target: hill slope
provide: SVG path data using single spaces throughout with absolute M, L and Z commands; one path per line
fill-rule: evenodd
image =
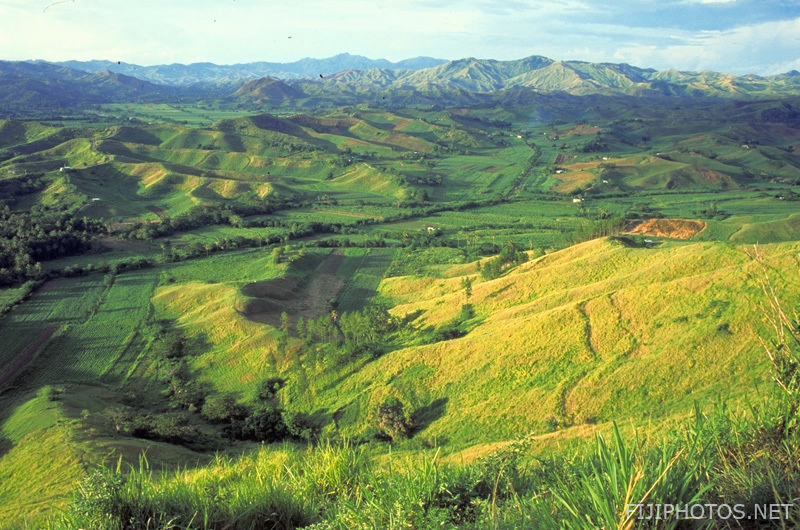
M 749 281 L 747 248 L 718 243 L 671 243 L 659 248 L 635 247 L 614 239 L 597 239 L 531 261 L 494 280 L 481 281 L 474 263 L 442 268 L 428 276 L 386 278 L 379 289 L 382 299 L 418 338 L 458 318 L 465 302 L 473 306 L 474 316 L 461 324 L 470 331 L 465 337 L 397 349 L 345 375 L 323 369 L 321 360 L 304 359 L 310 393 L 301 398 L 296 389 L 285 395 L 288 407 L 297 407 L 350 435 L 357 435 L 367 426 L 370 411 L 387 396 L 397 396 L 413 410 L 437 409 L 420 427 L 419 437 L 448 440 L 448 450 L 511 439 L 527 433 L 545 434 L 554 428 L 632 419 L 642 423 L 652 418 L 660 421 L 691 409 L 693 402 L 710 403 L 719 398 L 740 398 L 768 379 L 767 362 L 756 336 L 765 332 L 751 300 L 758 297 L 758 287 Z M 224 309 L 212 286 L 174 285 L 155 293 L 166 314 L 176 317 L 191 335 L 212 333 L 214 344 L 236 344 L 236 366 L 264 363 L 264 351 L 253 342 L 244 316 Z M 798 248 L 797 242 L 769 246 L 770 265 L 782 270 L 789 267 Z M 228 388 L 231 381 L 243 377 L 238 368 L 235 376 L 219 369 L 206 373 L 211 383 Z M 218 354 L 198 358 L 198 364 L 219 366 Z M 473 279 L 472 295 L 467 299 L 461 283 L 464 278 Z M 798 296 L 797 285 L 780 284 L 787 297 Z M 290 370 L 288 387 L 298 384 Z

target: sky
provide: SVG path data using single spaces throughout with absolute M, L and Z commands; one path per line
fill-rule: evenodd
M 101 59 L 146 65 L 203 62 L 230 64 L 260 61 L 291 62 L 305 57 L 326 58 L 343 52 L 396 61 L 421 55 L 451 60 L 468 57 L 504 60 L 540 55 L 559 60 L 624 63 L 647 68 L 768 75 L 800 69 L 800 0 L 504 0 L 283 0 L 0 0 L 0 60 L 44 60 L 53 61 Z

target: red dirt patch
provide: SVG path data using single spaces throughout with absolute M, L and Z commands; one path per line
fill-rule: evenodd
M 0 376 L 0 388 L 4 385 L 22 370 L 35 356 L 38 351 L 50 338 L 58 328 L 58 326 L 49 326 L 43 330 L 35 340 L 10 363 L 6 369 Z
M 649 220 L 636 221 L 628 225 L 626 232 L 632 234 L 637 234 L 678 239 L 689 239 L 701 231 L 706 228 L 706 223 L 699 220 L 675 219 L 647 219 Z

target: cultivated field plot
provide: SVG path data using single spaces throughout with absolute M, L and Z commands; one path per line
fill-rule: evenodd
M 12 365 L 22 355 L 27 362 L 34 361 L 25 368 L 18 365 L 17 382 L 27 385 L 61 384 L 65 382 L 105 381 L 111 383 L 121 382 L 131 372 L 144 349 L 147 338 L 142 332 L 150 312 L 150 299 L 158 277 L 155 270 L 132 272 L 118 276 L 109 289 L 99 275 L 75 279 L 63 279 L 47 284 L 27 302 L 6 317 L 0 330 L 0 341 L 4 346 L 2 350 L 2 361 L 5 366 Z M 30 344 L 39 344 L 35 351 L 31 351 Z

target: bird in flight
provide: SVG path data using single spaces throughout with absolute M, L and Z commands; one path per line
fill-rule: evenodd
M 43 12 L 45 12 L 51 7 L 58 4 L 65 3 L 71 1 L 74 3 L 75 0 L 60 0 L 47 5 L 43 10 Z

